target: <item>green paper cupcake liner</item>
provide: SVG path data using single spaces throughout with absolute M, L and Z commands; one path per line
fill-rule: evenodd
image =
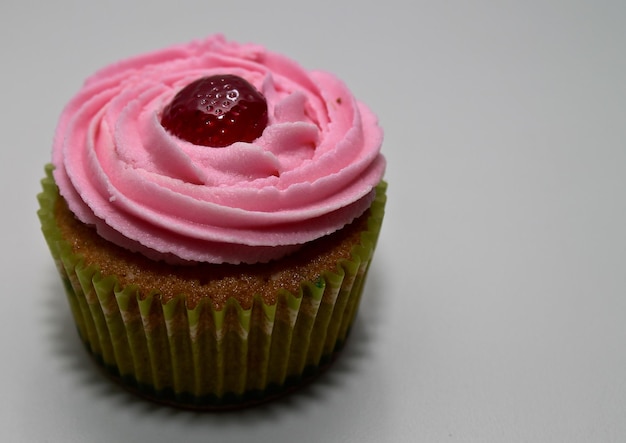
M 82 256 L 73 252 L 70 244 L 63 239 L 55 220 L 54 207 L 59 195 L 52 174 L 52 166 L 48 165 L 42 182 L 43 192 L 38 195 L 41 227 L 64 285 L 69 303 L 80 337 L 96 361 L 106 369 L 107 373 L 127 388 L 151 399 L 181 407 L 208 409 L 235 407 L 263 401 L 299 385 L 325 368 L 345 342 L 357 311 L 363 287 L 381 227 L 386 199 L 386 182 L 381 182 L 377 188 L 376 201 L 371 205 L 367 231 L 362 233 L 360 245 L 353 247 L 351 260 L 340 261 L 335 269 L 324 272 L 317 281 L 303 281 L 297 294 L 281 290 L 275 304 L 267 304 L 258 296 L 247 310 L 232 298 L 218 311 L 209 300 L 203 300 L 191 309 L 186 306 L 184 294 L 164 303 L 156 290 L 144 297 L 140 296 L 138 287 L 122 286 L 115 275 L 103 275 L 96 266 L 86 266 Z

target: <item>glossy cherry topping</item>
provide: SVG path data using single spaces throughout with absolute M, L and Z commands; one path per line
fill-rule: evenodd
M 251 142 L 260 136 L 265 128 L 268 120 L 266 98 L 245 79 L 234 75 L 226 74 L 200 78 L 184 87 L 164 109 L 161 121 L 162 126 L 175 135 L 194 144 L 215 147 L 224 147 L 238 141 Z

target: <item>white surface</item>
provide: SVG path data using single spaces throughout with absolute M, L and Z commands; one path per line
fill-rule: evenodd
M 1 254 L 3 291 L 0 440 L 14 442 L 218 441 L 223 442 L 625 442 L 626 434 L 626 4 L 622 1 L 429 2 L 390 0 L 375 2 L 316 1 L 300 7 L 297 2 L 265 0 L 244 8 L 238 1 L 42 2 L 35 6 L 20 0 L 4 0 L 0 6 L 1 94 L 0 108 L 3 221 Z M 255 41 L 299 60 L 304 66 L 334 71 L 378 113 L 387 133 L 384 151 L 388 159 L 389 204 L 382 237 L 361 310 L 347 349 L 332 370 L 309 389 L 263 408 L 219 415 L 182 412 L 145 403 L 118 389 L 96 371 L 80 345 L 35 216 L 37 191 L 59 111 L 89 73 L 119 58 L 204 36 L 217 30 L 238 41 Z

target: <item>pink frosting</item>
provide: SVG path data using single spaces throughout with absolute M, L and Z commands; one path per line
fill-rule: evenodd
M 103 237 L 121 246 L 156 259 L 171 261 L 250 263 L 268 261 L 288 254 L 303 244 L 338 230 L 363 213 L 374 199 L 374 188 L 384 175 L 385 161 L 381 155 L 382 131 L 370 110 L 355 99 L 343 83 L 330 74 L 318 71 L 308 72 L 291 60 L 256 45 L 229 42 L 220 35 L 132 58 L 104 68 L 88 79 L 62 113 L 53 145 L 53 159 L 55 179 L 71 210 L 82 222 L 94 225 Z M 252 143 L 238 142 L 222 149 L 193 145 L 167 132 L 160 124 L 161 112 L 178 91 L 196 79 L 215 74 L 234 74 L 246 79 L 262 92 L 268 103 L 269 122 L 262 135 Z

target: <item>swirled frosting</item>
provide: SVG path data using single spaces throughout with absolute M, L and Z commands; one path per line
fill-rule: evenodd
M 293 61 L 256 45 L 230 42 L 219 35 L 139 56 L 109 66 L 92 75 L 62 112 L 53 144 L 54 178 L 71 211 L 84 223 L 94 225 L 101 236 L 125 248 L 171 262 L 256 263 L 282 257 L 303 244 L 341 229 L 365 211 L 374 199 L 374 188 L 384 175 L 385 161 L 380 153 L 382 131 L 371 111 L 356 99 L 340 80 L 325 72 L 305 70 Z M 237 75 L 247 80 L 266 97 L 268 108 L 268 124 L 260 137 L 252 142 L 236 142 L 224 148 L 215 148 L 191 144 L 169 133 L 160 123 L 161 112 L 181 88 L 201 77 L 225 73 Z

